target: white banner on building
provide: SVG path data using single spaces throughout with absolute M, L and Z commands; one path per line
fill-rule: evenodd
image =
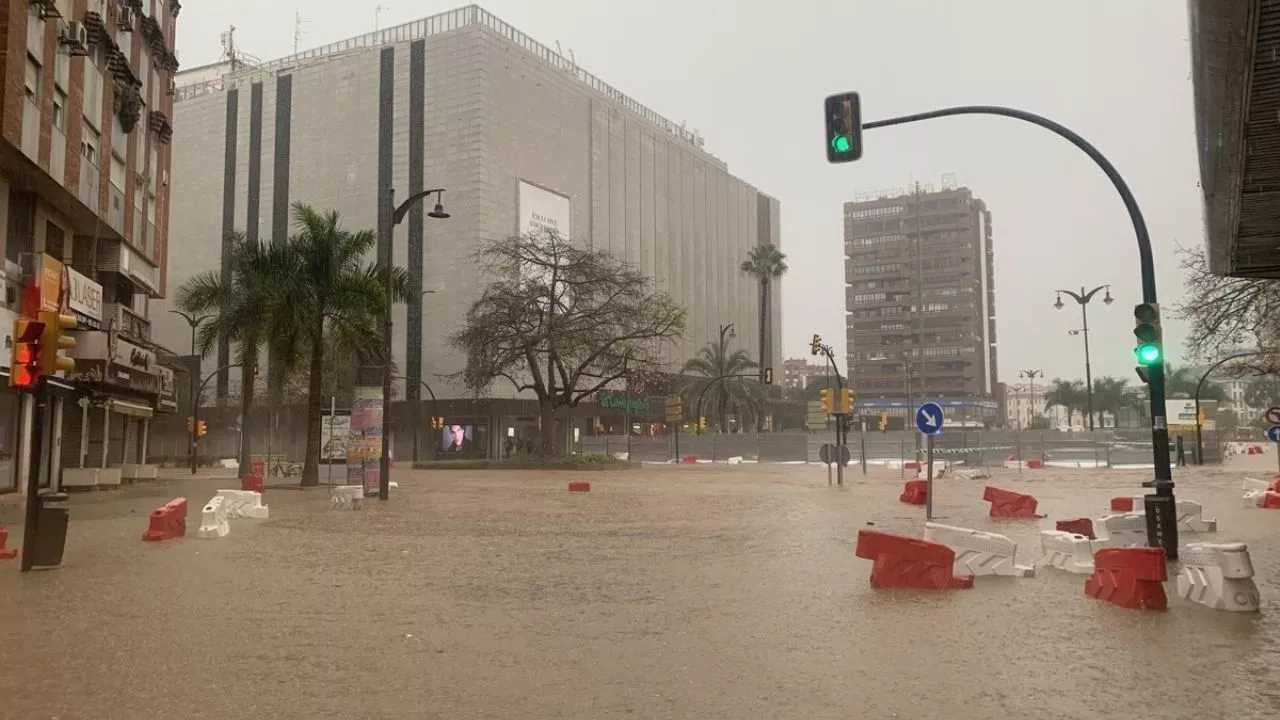
M 554 230 L 566 239 L 571 239 L 571 202 L 569 197 L 555 192 L 521 179 L 518 183 L 517 212 L 517 233 L 521 235 L 542 230 Z
M 65 274 L 68 287 L 68 308 L 79 320 L 81 329 L 101 329 L 102 323 L 103 287 L 70 267 L 64 266 Z

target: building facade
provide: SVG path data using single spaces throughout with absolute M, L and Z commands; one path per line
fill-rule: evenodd
M 911 407 L 927 400 L 943 404 L 949 420 L 984 424 L 1000 422 L 996 393 L 997 372 L 993 237 L 990 211 L 967 187 L 931 192 L 902 192 L 844 204 L 844 245 L 848 363 L 859 409 L 866 414 L 906 415 Z
M 164 295 L 166 279 L 168 180 L 172 77 L 178 66 L 173 42 L 178 0 L 33 0 L 7 3 L 0 11 L 0 50 L 3 102 L 0 117 L 0 243 L 4 250 L 2 326 L 9 337 L 16 317 L 54 309 L 76 317 L 76 372 L 51 384 L 54 399 L 49 417 L 35 419 L 29 396 L 19 396 L 5 384 L 0 391 L 0 493 L 21 489 L 18 479 L 32 460 L 24 456 L 33 421 L 46 426 L 43 483 L 57 483 L 71 469 L 133 466 L 145 463 L 147 423 L 155 412 L 172 411 L 173 372 L 161 366 L 150 335 L 151 303 Z
M 423 189 L 443 187 L 448 220 L 432 220 L 416 209 L 393 231 L 393 256 L 430 294 L 393 312 L 393 357 L 409 379 L 397 382 L 396 395 L 416 402 L 426 379 L 438 399 L 470 397 L 464 389 L 444 376 L 462 369 L 465 360 L 445 342 L 487 281 L 471 256 L 482 242 L 550 223 L 573 240 L 609 250 L 642 270 L 689 310 L 686 336 L 668 352 L 667 361 L 676 368 L 728 322 L 736 326 L 735 344 L 755 357 L 759 333 L 758 284 L 737 269 L 753 246 L 780 242 L 779 202 L 729 173 L 725 163 L 705 151 L 701 137 L 650 110 L 478 7 L 470 6 L 281 59 L 262 63 L 237 54 L 231 42 L 227 61 L 179 75 L 175 107 L 174 212 L 185 218 L 182 245 L 174 255 L 169 280 L 175 286 L 198 272 L 220 269 L 231 231 L 280 243 L 289 233 L 289 204 L 296 201 L 340 212 L 348 229 L 376 229 L 379 194 L 393 190 L 400 199 Z M 160 337 L 175 347 L 189 342 L 190 330 L 181 319 L 157 320 Z M 772 338 L 781 338 L 781 287 L 773 283 Z M 205 359 L 205 374 L 229 363 L 228 347 Z M 511 387 L 495 383 L 488 394 L 495 399 L 520 398 Z M 237 378 L 225 374 L 216 379 L 216 393 L 225 398 Z M 771 365 L 781 365 L 780 347 L 773 347 Z
M 803 358 L 791 358 L 784 361 L 783 366 L 783 384 L 785 389 L 805 389 L 814 379 L 827 377 L 829 368 L 825 361 L 821 363 L 813 362 Z

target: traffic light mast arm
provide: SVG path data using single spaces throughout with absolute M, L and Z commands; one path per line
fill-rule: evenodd
M 1119 194 L 1132 222 L 1138 246 L 1143 299 L 1147 303 L 1158 303 L 1153 255 L 1148 229 L 1138 204 L 1130 189 L 1114 166 L 1098 149 L 1072 130 L 1045 117 L 1024 111 L 1000 106 L 959 106 L 863 123 L 863 129 L 872 129 L 943 117 L 978 114 L 1004 116 L 1032 123 L 1049 130 L 1070 142 L 1092 159 L 1110 180 Z M 1151 412 L 1155 488 L 1158 494 L 1171 495 L 1173 486 L 1170 463 L 1163 361 L 1148 367 L 1148 382 Z M 1176 529 L 1169 534 L 1176 546 Z

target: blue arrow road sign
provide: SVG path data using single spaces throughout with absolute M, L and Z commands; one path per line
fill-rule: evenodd
M 915 416 L 915 423 L 920 432 L 927 435 L 937 435 L 941 433 L 943 425 L 943 409 L 935 402 L 925 402 L 917 408 Z
M 1271 425 L 1266 432 L 1268 438 L 1273 442 L 1280 443 L 1280 425 Z

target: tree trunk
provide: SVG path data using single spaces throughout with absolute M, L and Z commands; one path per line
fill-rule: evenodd
M 762 377 L 766 367 L 766 329 L 768 322 L 768 313 L 770 301 L 769 284 L 767 276 L 762 276 L 760 284 L 761 288 L 761 302 L 759 344 L 759 371 Z M 761 413 L 758 426 L 758 431 L 764 431 L 764 413 Z
M 251 461 L 252 455 L 251 448 L 253 433 L 252 413 L 256 378 L 255 358 L 246 358 L 249 362 L 242 362 L 241 438 L 239 464 L 241 476 L 249 475 L 252 468 Z M 267 470 L 264 463 L 264 477 Z
M 551 458 L 557 455 L 555 407 L 550 398 L 539 400 L 540 420 L 540 430 L 543 458 Z
M 321 450 L 321 417 L 323 398 L 323 366 L 324 344 L 323 335 L 319 334 L 313 340 L 310 363 L 307 402 L 307 427 L 306 446 L 301 483 L 301 487 L 314 487 L 319 485 L 318 469 L 318 460 Z

